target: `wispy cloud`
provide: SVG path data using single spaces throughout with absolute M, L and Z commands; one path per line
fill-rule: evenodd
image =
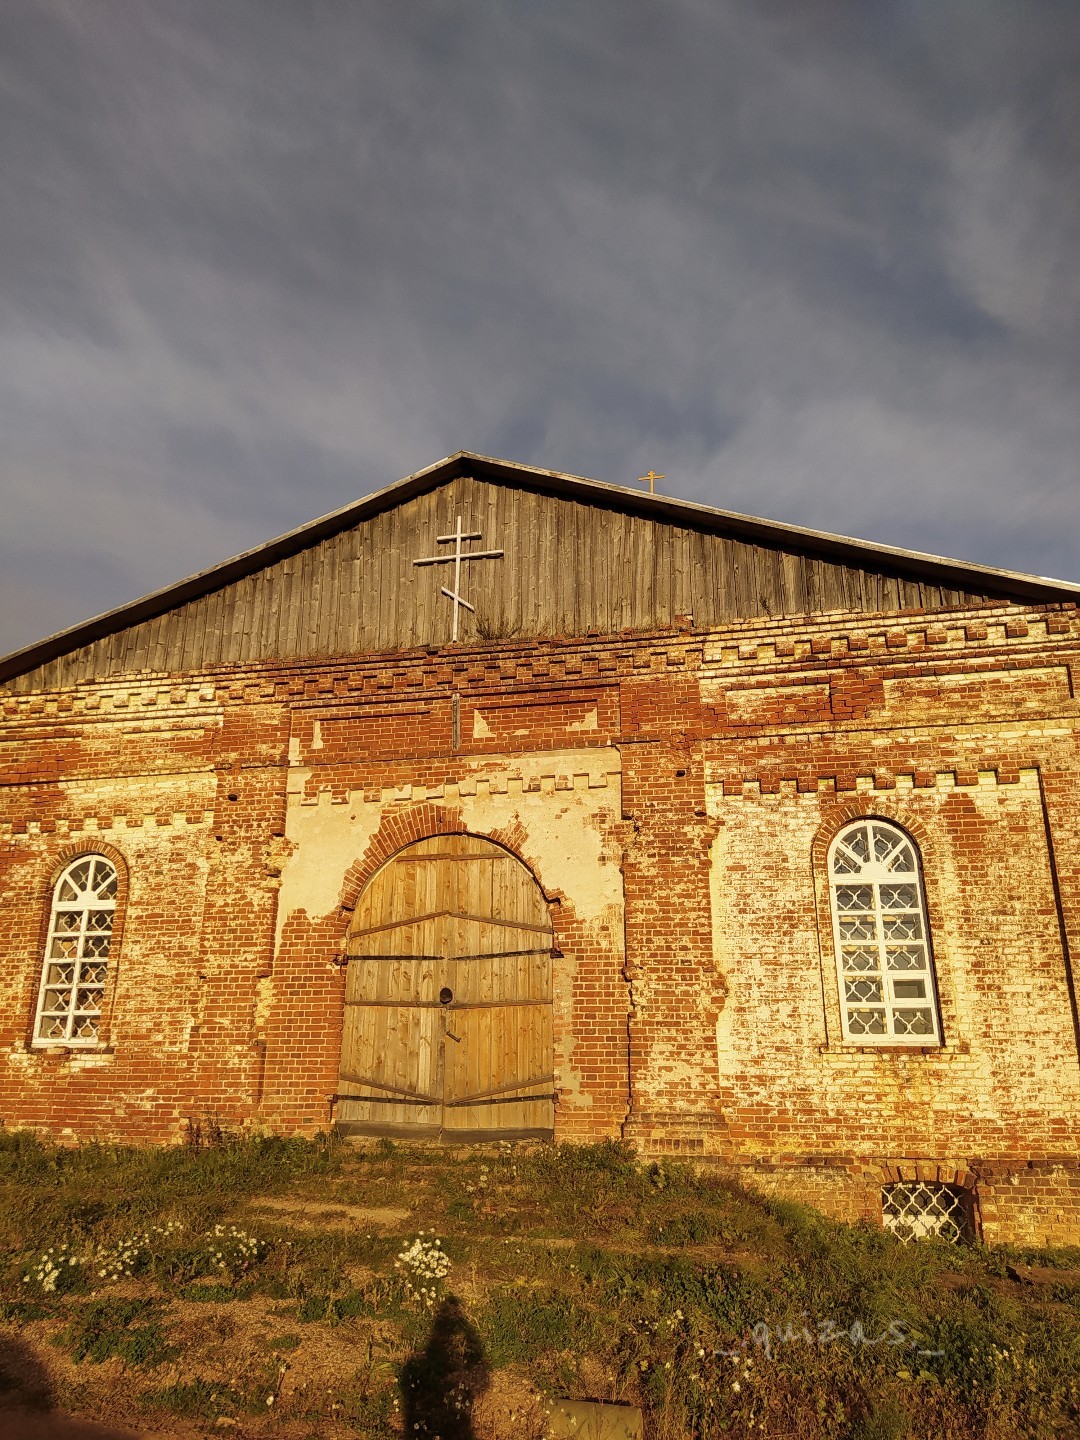
M 15 0 L 0 17 L 0 230 L 1 648 L 8 648 L 219 559 L 463 447 L 626 482 L 654 464 L 677 495 L 1014 568 L 1080 578 L 1076 504 L 1080 377 L 1080 11 L 1068 4 L 1018 8 L 1001 0 L 927 0 L 903 7 L 772 0 L 622 0 L 289 6 Z

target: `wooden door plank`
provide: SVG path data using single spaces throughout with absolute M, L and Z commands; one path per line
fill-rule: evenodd
M 437 1112 L 424 1098 L 439 1095 L 442 1127 L 449 1134 L 516 1133 L 519 1129 L 550 1130 L 553 1114 L 552 1100 L 517 1096 L 550 1073 L 536 1063 L 551 1053 L 551 925 L 545 900 L 524 865 L 491 865 L 489 859 L 514 859 L 504 850 L 470 835 L 434 837 L 411 847 L 381 869 L 361 897 L 348 943 L 350 959 L 340 1080 L 339 1121 L 347 1125 L 430 1129 Z M 504 937 L 513 932 L 544 935 L 549 944 L 507 946 Z M 356 946 L 377 934 L 379 959 L 366 961 Z M 456 998 L 449 1010 L 439 1003 L 439 991 L 447 983 Z

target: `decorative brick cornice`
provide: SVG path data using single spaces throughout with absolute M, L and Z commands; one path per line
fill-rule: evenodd
M 849 806 L 852 819 L 869 813 L 887 799 L 917 792 L 978 792 L 1006 787 L 1038 790 L 1038 770 L 1032 766 L 1016 770 L 972 768 L 943 771 L 879 771 L 872 774 L 843 773 L 823 774 L 805 770 L 783 775 L 766 769 L 752 775 L 724 774 L 718 764 L 706 778 L 706 789 L 715 799 L 812 796 L 832 797 L 846 793 L 852 796 Z
M 873 663 L 900 667 L 964 659 L 1007 659 L 1016 664 L 1038 664 L 1049 644 L 1062 653 L 1080 648 L 1080 615 L 1073 604 L 988 604 L 937 611 L 904 611 L 873 616 L 844 611 L 783 618 L 755 617 L 706 631 L 672 629 L 569 638 L 561 637 L 418 649 L 382 654 L 312 657 L 297 661 L 262 661 L 176 674 L 140 672 L 54 691 L 0 692 L 0 719 L 39 722 L 68 718 L 124 718 L 147 712 L 216 715 L 223 704 L 289 704 L 368 695 L 386 697 L 423 690 L 485 691 L 534 684 L 598 683 L 644 671 L 696 670 L 742 676 Z

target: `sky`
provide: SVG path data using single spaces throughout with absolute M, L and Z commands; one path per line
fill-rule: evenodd
M 3 0 L 0 36 L 0 651 L 7 651 L 206 567 L 463 449 L 627 485 L 653 467 L 666 493 L 739 512 L 1080 582 L 1080 7 L 1075 0 L 314 0 Z

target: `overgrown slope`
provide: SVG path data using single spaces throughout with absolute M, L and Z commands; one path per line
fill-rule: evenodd
M 906 1247 L 873 1228 L 835 1225 L 808 1208 L 764 1202 L 719 1179 L 672 1167 L 637 1165 L 621 1146 L 505 1146 L 455 1151 L 374 1143 L 366 1150 L 320 1141 L 247 1140 L 199 1150 L 56 1149 L 19 1134 L 0 1136 L 0 1303 L 5 1324 L 0 1356 L 0 1401 L 68 1411 L 154 1433 L 307 1437 L 423 1435 L 494 1437 L 543 1433 L 545 1398 L 558 1395 L 639 1403 L 656 1440 L 704 1436 L 954 1437 L 1080 1435 L 1080 1252 L 1027 1254 L 926 1242 Z

